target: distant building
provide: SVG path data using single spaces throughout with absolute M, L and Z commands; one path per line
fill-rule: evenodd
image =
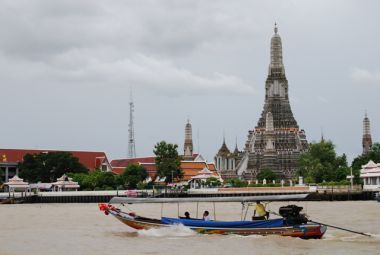
M 0 167 L 3 171 L 3 176 L 1 176 L 2 180 L 6 182 L 14 176 L 19 174 L 18 171 L 18 163 L 23 161 L 25 154 L 34 154 L 54 152 L 58 152 L 60 150 L 46 150 L 24 149 L 0 149 Z M 112 169 L 105 152 L 81 151 L 64 151 L 66 152 L 70 152 L 74 157 L 78 158 L 80 163 L 86 167 L 89 171 L 93 171 L 99 169 L 102 171 L 112 171 Z
M 237 178 L 238 177 L 236 171 L 236 161 L 239 154 L 239 150 L 238 149 L 237 144 L 236 144 L 234 152 L 230 152 L 226 144 L 225 139 L 223 139 L 223 142 L 221 147 L 216 155 L 214 159 L 215 161 L 216 168 L 220 174 L 223 179 L 233 178 Z
M 191 160 L 185 160 L 181 161 L 181 165 L 180 166 L 183 172 L 183 176 L 180 182 L 187 182 L 191 180 L 195 176 L 199 174 L 199 172 L 206 168 L 209 171 L 217 178 L 221 178 L 216 170 L 214 163 L 208 163 L 204 160 L 202 156 L 195 154 Z M 111 161 L 111 165 L 114 173 L 116 174 L 120 174 L 124 172 L 125 168 L 132 164 L 137 164 L 142 166 L 146 169 L 151 180 L 156 180 L 160 179 L 157 173 L 157 168 L 155 162 L 155 156 L 151 156 L 147 157 L 143 157 L 130 159 L 117 159 Z
M 363 150 L 362 154 L 365 155 L 371 150 L 372 146 L 372 141 L 370 127 L 370 121 L 367 115 L 367 111 L 363 120 L 363 131 L 362 144 Z
M 220 178 L 220 176 L 216 170 L 214 163 L 209 163 L 199 154 L 194 154 L 193 151 L 192 128 L 189 119 L 185 126 L 184 153 L 181 157 L 183 158 L 180 166 L 183 172 L 183 177 L 180 182 L 186 182 L 191 181 L 194 176 L 198 175 L 203 170 L 208 173 L 215 177 Z M 150 180 L 157 181 L 161 178 L 157 174 L 157 168 L 155 162 L 155 156 L 149 156 L 145 157 L 131 158 L 116 159 L 111 161 L 111 165 L 113 173 L 118 174 L 122 174 L 129 165 L 133 164 L 137 164 L 143 166 L 147 170 Z
M 259 172 L 265 169 L 269 169 L 276 173 L 279 178 L 283 179 L 292 180 L 295 176 L 296 171 L 298 167 L 298 159 L 300 154 L 308 150 L 308 144 L 304 130 L 300 129 L 293 115 L 289 100 L 288 81 L 285 74 L 285 70 L 283 62 L 282 45 L 281 37 L 279 36 L 277 25 L 274 29 L 274 34 L 271 39 L 270 62 L 265 88 L 265 101 L 263 111 L 256 127 L 248 132 L 248 138 L 243 152 L 239 152 L 235 155 L 231 154 L 223 146 L 216 156 L 216 160 L 222 160 L 216 163 L 218 171 L 222 174 L 224 170 L 230 176 L 235 175 L 244 180 L 256 180 Z
M 214 177 L 220 179 L 220 176 L 216 170 L 215 164 L 213 163 L 208 163 L 204 161 L 181 161 L 181 168 L 183 172 L 183 177 L 181 181 L 187 181 L 185 182 L 191 181 L 193 177 L 197 176 L 201 171 L 207 171 L 211 173 L 211 177 Z
M 361 170 L 360 171 L 360 178 L 362 178 L 364 183 L 363 188 L 365 190 L 380 190 L 380 163 L 375 163 L 371 160 L 365 165 L 363 165 Z
M 66 191 L 77 191 L 80 187 L 81 186 L 77 183 L 79 182 L 72 181 L 74 180 L 65 174 L 59 178 L 57 178 L 57 181 L 53 183 L 52 184 L 52 190 L 55 191 L 61 191 L 59 192 Z
M 115 159 L 111 161 L 111 165 L 113 173 L 118 174 L 122 174 L 129 165 L 133 164 L 142 165 L 147 171 L 150 177 L 153 178 L 156 176 L 156 171 L 157 171 L 155 163 L 155 156 L 150 156 L 146 157 L 133 158 L 121 159 Z

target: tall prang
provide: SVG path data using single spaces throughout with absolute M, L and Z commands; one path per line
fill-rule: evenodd
M 185 134 L 184 151 L 184 160 L 193 160 L 193 148 L 192 131 L 192 127 L 189 120 L 188 120 L 186 125 L 185 128 Z
M 363 153 L 361 154 L 366 155 L 371 150 L 372 146 L 372 141 L 370 127 L 370 121 L 367 115 L 367 111 L 363 120 L 363 135 L 362 139 Z
M 237 159 L 237 165 L 236 169 L 238 177 L 248 180 L 255 180 L 258 173 L 265 169 L 269 169 L 276 173 L 279 178 L 288 180 L 293 179 L 297 170 L 298 160 L 299 155 L 309 149 L 304 130 L 300 130 L 292 112 L 289 100 L 288 89 L 288 81 L 285 74 L 285 68 L 283 63 L 282 44 L 281 38 L 278 32 L 276 23 L 274 29 L 274 34 L 271 39 L 270 58 L 270 62 L 268 70 L 268 74 L 265 86 L 265 98 L 264 107 L 256 127 L 249 131 L 248 138 L 245 145 L 244 152 L 240 153 Z

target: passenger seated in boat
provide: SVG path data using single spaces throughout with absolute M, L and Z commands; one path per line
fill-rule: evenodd
M 269 212 L 266 211 L 264 205 L 259 201 L 257 201 L 256 204 L 255 211 L 254 209 L 254 214 L 252 218 L 252 220 L 262 220 L 269 219 Z M 259 216 L 256 216 L 256 212 L 257 214 Z
M 209 212 L 208 211 L 204 211 L 203 216 L 203 220 L 206 221 L 210 221 L 211 219 L 209 215 Z
M 181 219 L 190 219 L 195 220 L 190 217 L 190 213 L 187 211 L 183 214 L 185 215 L 183 216 L 178 217 Z

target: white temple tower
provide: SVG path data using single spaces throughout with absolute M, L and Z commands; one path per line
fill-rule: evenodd
M 193 160 L 193 149 L 192 132 L 192 127 L 189 121 L 189 119 L 185 127 L 185 134 L 184 151 L 184 160 Z
M 362 139 L 363 153 L 361 154 L 366 155 L 371 149 L 372 145 L 372 141 L 370 127 L 370 121 L 367 115 L 367 111 L 363 120 L 363 135 Z

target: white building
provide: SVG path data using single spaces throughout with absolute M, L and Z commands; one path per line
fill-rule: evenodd
M 363 189 L 366 190 L 380 190 L 380 163 L 375 163 L 371 160 L 365 165 L 363 165 L 361 170 L 360 171 L 360 178 L 363 178 L 364 184 Z
M 81 186 L 77 183 L 79 182 L 75 182 L 69 177 L 64 174 L 62 177 L 59 178 L 58 177 L 56 182 L 52 183 L 52 187 L 53 191 L 77 191 L 80 187 Z

